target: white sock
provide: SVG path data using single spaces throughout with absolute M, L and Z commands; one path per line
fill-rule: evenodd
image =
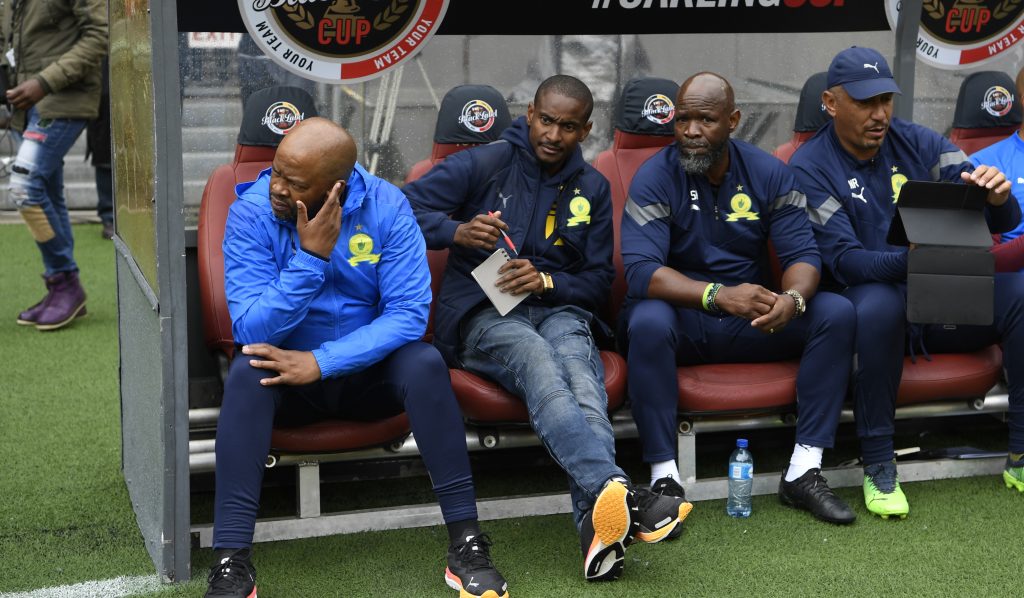
M 802 444 L 796 444 L 785 477 L 785 481 L 791 482 L 805 474 L 808 470 L 821 467 L 823 448 Z
M 672 477 L 676 482 L 680 482 L 680 477 L 675 460 L 670 460 L 651 464 L 651 483 L 652 485 L 658 480 L 665 477 Z

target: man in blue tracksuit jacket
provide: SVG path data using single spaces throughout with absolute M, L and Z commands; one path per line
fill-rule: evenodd
M 1020 376 L 1024 375 L 1024 280 L 1016 273 L 995 275 L 995 323 L 990 326 L 906 326 L 907 248 L 888 245 L 886 238 L 901 187 L 908 180 L 964 182 L 989 188 L 986 216 L 993 233 L 1013 229 L 1020 219 L 1020 207 L 1010 194 L 1010 184 L 999 170 L 988 166 L 973 167 L 962 152 L 939 134 L 918 125 L 892 118 L 893 93 L 900 93 L 883 56 L 874 49 L 853 47 L 839 53 L 830 64 L 823 101 L 833 120 L 796 152 L 790 163 L 808 197 L 808 210 L 827 269 L 857 310 L 856 356 L 853 383 L 856 422 L 865 470 L 863 489 L 867 510 L 884 517 L 908 515 L 909 505 L 899 483 L 893 451 L 894 409 L 902 371 L 906 333 L 909 329 L 911 354 L 923 348 L 934 353 L 976 350 L 1002 340 L 1009 384 L 1010 406 L 1010 459 L 1005 480 L 1021 489 L 1024 443 L 1024 391 Z
M 296 126 L 280 144 L 271 169 L 262 172 L 256 181 L 237 186 L 238 199 L 231 205 L 224 236 L 225 284 L 234 337 L 241 349 L 229 368 L 217 429 L 214 540 L 216 556 L 206 597 L 245 598 L 256 593 L 250 554 L 261 484 L 273 424 L 298 425 L 329 417 L 370 421 L 386 418 L 406 411 L 450 535 L 445 581 L 466 596 L 507 597 L 506 583 L 490 562 L 487 537 L 479 531 L 474 491 L 460 413 L 443 359 L 433 346 L 418 341 L 425 331 L 431 293 L 423 238 L 402 192 L 357 165 L 355 143 L 343 128 L 324 118 L 311 118 Z
M 1011 183 L 1011 193 L 1017 199 L 1019 206 L 1024 200 L 1024 136 L 1024 122 L 1021 128 L 1005 139 L 979 150 L 970 156 L 971 163 L 977 166 L 987 165 L 1000 169 Z M 991 250 L 995 257 L 997 272 L 1024 271 L 1024 220 L 1013 229 L 999 234 L 999 243 L 993 246 Z M 1024 67 L 1018 73 L 1015 80 L 1016 98 L 1011 97 L 1011 102 L 1020 102 L 1024 88 Z M 988 106 L 978 106 L 979 111 L 988 110 Z
M 635 495 L 624 472 L 615 464 L 614 439 L 608 415 L 602 363 L 591 333 L 592 314 L 608 296 L 614 274 L 611 206 L 608 181 L 584 161 L 578 145 L 588 136 L 593 101 L 590 90 L 576 78 L 557 74 L 541 84 L 525 118 L 516 119 L 495 143 L 457 153 L 405 188 L 430 249 L 450 248 L 449 258 L 435 313 L 435 343 L 451 364 L 496 381 L 525 402 L 532 426 L 551 455 L 568 474 L 576 524 L 580 535 L 587 580 L 614 580 L 622 572 L 625 546 L 635 532 L 645 541 L 656 541 L 671 535 L 691 507 L 681 496 Z M 514 258 L 503 266 L 497 283 L 503 292 L 531 295 L 502 318 L 470 273 L 500 245 Z
M 805 211 L 806 200 L 785 164 L 752 145 L 729 138 L 741 119 L 730 84 L 714 73 L 698 73 L 680 85 L 675 110 L 675 143 L 651 157 L 634 175 L 622 220 L 622 253 L 628 287 L 627 304 L 620 318 L 628 349 L 629 393 L 646 463 L 651 463 L 653 480 L 680 476 L 675 461 L 678 394 L 677 365 L 708 363 L 773 361 L 801 356 L 797 387 L 799 415 L 794 452 L 779 488 L 780 500 L 832 523 L 852 523 L 856 515 L 828 486 L 820 472 L 823 449 L 832 447 L 848 379 L 855 322 L 851 303 L 836 294 L 815 293 L 819 278 L 820 258 Z M 772 241 L 783 269 L 781 294 L 771 292 L 767 242 Z

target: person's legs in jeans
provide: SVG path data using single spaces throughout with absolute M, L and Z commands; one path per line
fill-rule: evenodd
M 589 327 L 590 316 L 581 310 L 571 307 L 555 309 L 530 307 L 531 320 L 538 321 L 537 331 L 553 348 L 567 375 L 571 391 L 598 443 L 597 448 L 604 450 L 608 462 L 615 463 L 614 435 L 608 415 L 608 398 L 604 383 L 604 367 Z M 570 475 L 570 493 L 575 503 L 580 501 L 583 509 L 587 508 L 586 495 Z M 584 510 L 574 509 L 576 527 L 580 526 Z
M 573 502 L 575 521 L 581 521 L 583 512 L 591 506 L 607 480 L 615 476 L 627 477 L 611 456 L 607 440 L 596 434 L 573 391 L 570 376 L 559 353 L 538 331 L 537 326 L 530 316 L 530 307 L 521 305 L 502 318 L 492 307 L 483 308 L 465 321 L 460 359 L 466 370 L 493 380 L 524 401 L 529 412 L 531 425 L 550 454 L 575 483 Z M 557 336 L 556 324 L 560 319 L 552 322 L 547 335 Z
M 63 191 L 63 159 L 85 126 L 85 120 L 61 119 L 40 119 L 37 110 L 33 107 L 28 114 L 28 125 L 23 135 L 23 139 L 12 169 L 10 184 L 10 195 L 29 228 L 41 251 L 46 274 L 51 275 L 59 272 L 74 271 L 78 269 L 73 256 L 73 239 Z
M 43 300 L 18 315 L 18 323 L 49 330 L 64 326 L 77 316 L 85 314 L 85 294 L 78 281 L 78 268 L 73 255 L 74 243 L 63 191 L 63 159 L 85 126 L 85 120 L 63 119 L 40 119 L 37 110 L 33 108 L 28 111 L 27 125 L 15 160 L 11 167 L 10 196 L 26 223 L 41 252 L 44 266 L 44 276 L 48 292 Z

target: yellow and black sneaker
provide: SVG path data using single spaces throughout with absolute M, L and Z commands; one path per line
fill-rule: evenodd
M 490 558 L 489 549 L 492 544 L 486 533 L 473 536 L 467 536 L 463 542 L 449 546 L 445 576 L 446 584 L 453 589 L 458 590 L 460 598 L 508 598 L 507 582 L 495 568 Z
M 208 576 L 208 588 L 205 594 L 205 598 L 257 598 L 257 590 L 255 580 L 255 569 L 251 562 L 251 550 L 247 548 L 219 549 L 215 555 L 215 560 Z
M 686 501 L 684 488 L 671 477 L 657 479 L 649 490 L 642 488 L 637 491 L 638 515 L 638 531 L 635 539 L 647 543 L 652 543 L 678 538 L 682 532 L 682 523 L 693 509 L 693 504 Z
M 623 571 L 625 548 L 633 541 L 638 529 L 636 496 L 624 478 L 612 478 L 606 482 L 591 510 L 584 518 L 580 530 L 581 549 L 584 557 L 584 573 L 586 581 L 609 581 L 617 579 Z

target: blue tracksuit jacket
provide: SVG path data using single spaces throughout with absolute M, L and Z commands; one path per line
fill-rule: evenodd
M 970 156 L 973 166 L 984 165 L 994 166 L 1004 173 L 1012 185 L 1012 192 L 1019 204 L 1024 198 L 1024 141 L 1016 131 L 1007 138 L 988 147 L 982 149 Z M 1020 223 L 1017 227 L 1001 234 L 1000 242 L 1004 243 L 1014 239 L 1024 234 L 1024 223 Z
M 432 294 L 423 238 L 401 190 L 369 174 L 358 163 L 348 180 L 339 238 L 327 261 L 301 250 L 295 224 L 275 218 L 269 202 L 270 169 L 264 170 L 256 181 L 236 186 L 237 199 L 230 208 L 224 237 L 225 285 L 235 341 L 242 344 L 266 342 L 285 349 L 313 351 L 324 378 L 348 375 L 378 362 L 400 346 L 423 337 Z
M 849 286 L 871 282 L 904 282 L 907 274 L 907 248 L 888 245 L 886 238 L 902 185 L 908 180 L 960 182 L 960 172 L 971 172 L 973 167 L 963 152 L 942 136 L 922 126 L 893 118 L 890 128 L 880 149 L 874 158 L 866 161 L 856 160 L 841 147 L 832 120 L 795 152 L 790 164 L 807 196 L 811 222 L 827 268 L 840 285 Z M 993 233 L 1012 229 L 1020 219 L 1020 206 L 1012 197 L 1001 207 L 986 206 L 986 216 Z
M 554 292 L 527 300 L 549 305 L 574 305 L 592 312 L 607 299 L 614 276 L 612 214 L 608 181 L 584 160 L 578 146 L 560 171 L 550 178 L 544 175 L 529 143 L 527 122 L 522 116 L 503 132 L 500 141 L 454 154 L 430 170 L 426 176 L 404 187 L 430 249 L 450 248 L 447 267 L 435 309 L 435 344 L 450 364 L 456 364 L 460 340 L 459 324 L 469 311 L 487 299 L 470 272 L 492 252 L 453 245 L 456 227 L 477 215 L 500 210 L 521 258 L 529 259 L 539 271 L 549 272 L 554 281 Z
M 645 162 L 634 177 L 629 192 L 621 227 L 622 254 L 631 302 L 646 298 L 651 278 L 659 267 L 668 266 L 692 279 L 734 285 L 746 282 L 772 287 L 766 243 L 771 239 L 784 269 L 797 262 L 804 262 L 820 269 L 820 259 L 806 215 L 806 200 L 789 169 L 780 161 L 754 146 L 739 140 L 729 140 L 730 164 L 723 184 L 715 190 L 706 177 L 686 174 L 679 163 L 679 152 L 675 144 L 666 147 Z

